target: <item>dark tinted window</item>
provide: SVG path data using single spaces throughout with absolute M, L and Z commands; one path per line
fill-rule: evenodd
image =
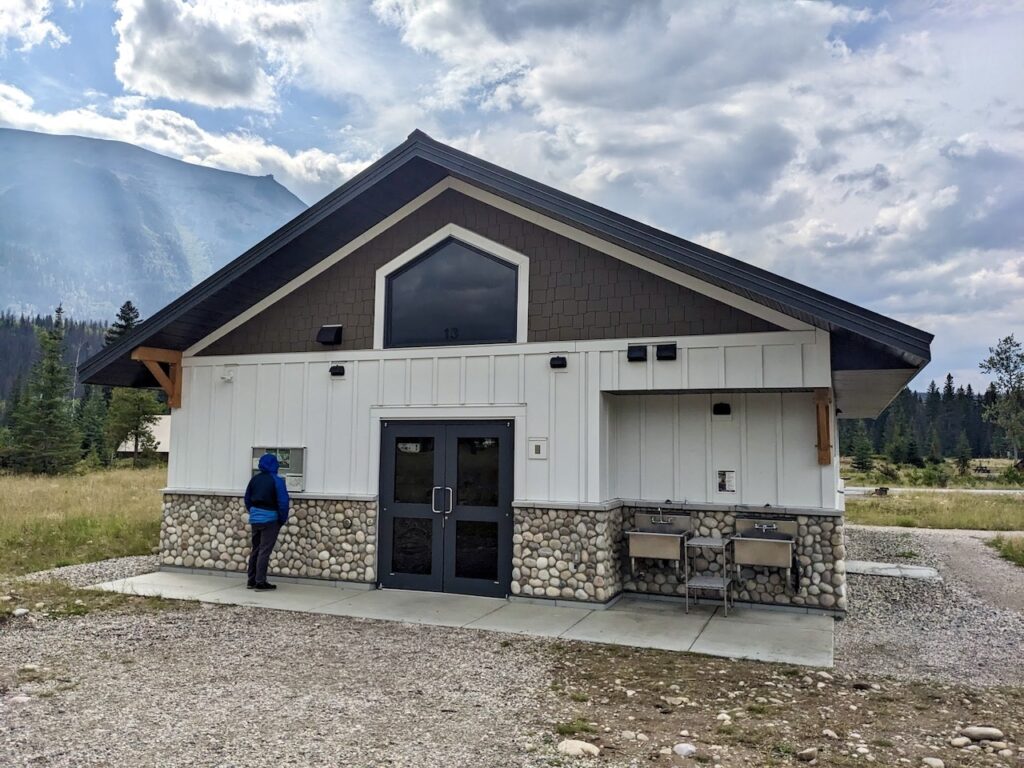
M 516 342 L 517 267 L 450 238 L 387 278 L 385 347 L 432 346 L 508 342 Z

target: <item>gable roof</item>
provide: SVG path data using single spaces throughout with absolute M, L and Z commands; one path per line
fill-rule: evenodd
M 930 361 L 931 334 L 587 202 L 445 145 L 416 129 L 407 140 L 301 214 L 148 319 L 130 333 L 84 362 L 79 369 L 83 382 L 120 386 L 152 386 L 156 384 L 142 364 L 130 359 L 131 350 L 141 345 L 184 351 L 446 177 L 454 177 L 534 211 L 834 334 L 840 357 L 833 353 L 834 369 L 912 369 L 914 373 Z

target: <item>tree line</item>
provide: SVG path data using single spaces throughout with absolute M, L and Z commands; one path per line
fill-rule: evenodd
M 1011 333 L 989 349 L 989 355 L 978 364 L 982 372 L 992 376 L 993 380 L 983 392 L 975 392 L 970 384 L 958 384 L 952 374 L 947 374 L 941 387 L 933 380 L 923 394 L 904 388 L 893 402 L 875 419 L 846 420 L 839 422 L 840 453 L 854 457 L 858 469 L 869 469 L 873 456 L 884 456 L 893 463 L 923 466 L 927 461 L 938 462 L 951 457 L 965 470 L 972 457 L 1019 457 L 1024 437 L 1024 349 Z
M 47 331 L 52 329 L 55 321 L 54 314 L 30 316 L 7 311 L 0 313 L 0 403 L 7 400 L 13 392 L 22 388 L 32 366 L 38 358 L 40 349 L 37 334 L 40 330 Z M 61 316 L 64 327 L 63 360 L 70 366 L 76 367 L 78 363 L 87 359 L 103 347 L 107 324 L 99 321 L 82 321 Z M 79 384 L 74 395 L 81 397 L 84 390 Z
M 111 464 L 122 443 L 128 442 L 132 448 L 133 464 L 152 456 L 156 447 L 152 429 L 158 416 L 168 412 L 165 401 L 150 390 L 81 385 L 77 380 L 76 363 L 87 356 L 78 354 L 84 343 L 69 356 L 73 340 L 71 329 L 83 327 L 64 319 L 62 308 L 58 307 L 53 315 L 32 326 L 35 343 L 34 348 L 22 352 L 23 359 L 33 361 L 23 384 L 17 378 L 0 409 L 0 464 L 16 471 L 49 474 L 66 472 L 76 468 L 94 468 Z M 99 330 L 103 345 L 111 344 L 138 324 L 140 315 L 131 302 L 125 302 L 111 327 L 88 323 L 89 330 Z

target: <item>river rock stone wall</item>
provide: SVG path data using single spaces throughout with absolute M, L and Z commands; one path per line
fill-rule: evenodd
M 742 568 L 738 579 L 733 580 L 733 597 L 741 602 L 814 607 L 840 612 L 847 611 L 844 531 L 842 517 L 795 515 L 798 526 L 795 553 L 799 565 L 798 586 L 785 583 L 785 570 L 758 566 Z M 658 560 L 637 559 L 637 573 L 631 574 L 627 558 L 623 577 L 624 591 L 683 596 L 685 589 L 673 566 Z M 721 537 L 735 533 L 735 514 L 723 511 L 693 511 L 694 535 Z M 691 572 L 702 574 L 721 574 L 721 551 L 703 550 L 691 551 Z M 625 528 L 632 528 L 635 512 L 655 512 L 651 509 L 627 507 L 622 510 Z M 720 593 L 708 592 L 706 597 L 720 597 Z
M 623 531 L 622 510 L 618 508 L 608 511 L 582 511 L 536 508 L 515 508 L 514 514 L 513 551 L 511 590 L 513 595 L 604 603 L 622 591 L 622 565 Z
M 372 583 L 376 581 L 377 505 L 375 501 L 293 499 L 289 523 L 281 530 L 269 567 L 270 573 L 277 576 L 314 578 Z M 250 548 L 249 530 L 242 498 L 233 496 L 190 494 L 165 494 L 160 539 L 160 561 L 163 565 L 245 572 Z

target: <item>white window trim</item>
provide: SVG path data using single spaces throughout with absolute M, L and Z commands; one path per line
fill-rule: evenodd
M 529 260 L 526 256 L 503 245 L 455 224 L 447 224 L 376 270 L 375 285 L 374 339 L 374 350 L 384 350 L 384 332 L 386 321 L 386 283 L 389 276 L 421 256 L 430 249 L 448 239 L 453 238 L 483 251 L 492 256 L 515 266 L 517 275 L 516 343 L 526 343 L 528 330 L 529 272 Z M 437 345 L 442 346 L 473 346 L 469 345 Z

